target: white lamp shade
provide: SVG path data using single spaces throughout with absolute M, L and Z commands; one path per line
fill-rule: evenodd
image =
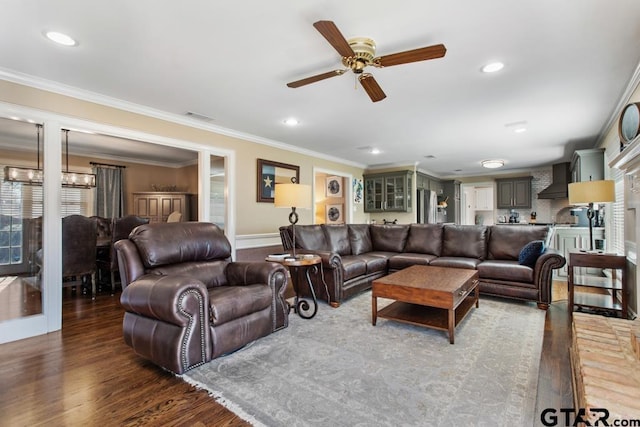
M 577 204 L 600 203 L 615 202 L 615 184 L 613 180 L 599 180 L 597 181 L 589 181 L 570 183 L 568 187 L 569 204 L 573 205 Z
M 307 185 L 288 183 L 277 183 L 275 186 L 274 203 L 275 207 L 284 208 L 291 208 L 293 207 L 301 209 L 307 209 L 311 208 L 311 187 Z

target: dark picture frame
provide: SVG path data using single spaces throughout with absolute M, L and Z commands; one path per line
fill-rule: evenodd
M 274 192 L 275 186 L 279 183 L 292 183 L 291 178 L 295 178 L 299 184 L 299 166 L 261 159 L 257 159 L 257 202 L 266 203 L 274 203 Z

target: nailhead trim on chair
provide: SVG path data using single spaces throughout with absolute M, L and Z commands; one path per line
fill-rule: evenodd
M 201 365 L 206 363 L 205 357 L 205 345 L 204 328 L 209 326 L 207 325 L 205 320 L 203 299 L 201 294 L 195 290 L 188 290 L 181 295 L 178 304 L 178 308 L 179 312 L 189 318 L 189 323 L 186 329 L 181 347 L 181 356 L 184 371 Z M 199 302 L 199 316 L 202 327 L 200 330 L 200 334 L 202 354 L 202 361 L 196 364 L 189 366 L 186 353 L 187 342 L 193 327 L 193 316 L 183 310 L 182 306 L 183 300 L 190 294 L 194 294 Z

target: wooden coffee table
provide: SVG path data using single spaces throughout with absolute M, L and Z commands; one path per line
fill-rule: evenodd
M 426 327 L 448 331 L 450 343 L 454 345 L 454 330 L 474 305 L 477 309 L 479 305 L 478 271 L 474 270 L 444 267 L 415 265 L 373 281 L 372 290 L 372 325 L 376 325 L 377 317 L 384 318 Z M 378 311 L 377 306 L 378 297 L 396 300 L 397 301 Z

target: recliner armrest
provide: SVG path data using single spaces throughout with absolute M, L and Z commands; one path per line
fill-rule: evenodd
M 273 331 L 283 328 L 288 326 L 288 317 L 289 307 L 285 298 L 285 293 L 288 282 L 288 272 L 286 268 L 280 264 L 273 262 L 231 262 L 226 265 L 225 273 L 228 285 L 239 285 L 264 284 L 270 287 L 273 294 L 272 309 Z
M 547 248 L 538 259 L 534 267 L 534 273 L 533 277 L 534 283 L 539 290 L 539 294 L 538 307 L 546 309 L 551 302 L 552 296 L 552 278 L 553 270 L 563 267 L 565 265 L 566 261 L 563 255 L 555 249 Z
M 183 327 L 188 326 L 194 316 L 208 315 L 209 297 L 206 287 L 201 281 L 185 276 L 168 276 L 148 274 L 131 283 L 123 290 L 120 300 L 124 310 L 146 317 L 159 320 Z

